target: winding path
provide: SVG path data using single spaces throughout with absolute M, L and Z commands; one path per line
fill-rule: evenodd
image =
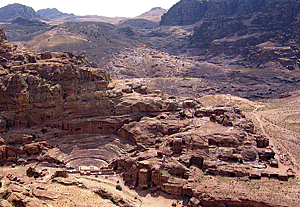
M 258 109 L 264 106 L 265 105 L 257 105 L 253 111 L 252 112 L 253 116 L 255 117 L 259 124 L 259 126 L 263 135 L 269 139 L 269 142 L 270 146 L 274 146 L 271 148 L 273 149 L 275 153 L 275 157 L 279 162 L 278 161 L 279 168 L 280 170 L 285 172 L 290 168 L 291 168 L 298 171 L 299 167 L 296 163 L 297 163 L 297 161 L 294 156 L 290 153 L 288 149 L 284 146 L 275 138 L 271 136 L 265 131 L 264 124 L 266 122 L 271 125 L 280 129 L 280 131 L 289 130 L 284 128 L 283 128 L 272 123 L 271 123 L 267 120 L 262 121 L 261 118 L 262 113 L 261 112 L 257 112 Z M 293 163 L 293 165 L 286 165 L 282 164 L 280 156 L 282 154 L 280 150 L 278 149 L 286 149 L 283 151 L 288 154 L 290 158 Z

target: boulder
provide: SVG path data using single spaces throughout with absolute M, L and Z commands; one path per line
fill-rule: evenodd
M 23 146 L 23 150 L 29 154 L 32 155 L 37 154 L 41 151 L 40 150 L 41 147 L 39 143 L 30 143 L 32 144 L 27 144 Z
M 51 177 L 51 179 L 53 179 L 57 177 L 68 178 L 69 176 L 67 171 L 65 170 L 59 170 L 55 171 L 55 172 Z
M 52 191 L 41 190 L 39 189 L 34 189 L 32 192 L 32 194 L 36 197 L 40 199 L 46 199 L 53 200 L 58 199 L 61 195 L 61 193 Z
M 34 168 L 30 167 L 26 170 L 26 175 L 29 177 L 33 177 L 34 176 L 34 172 L 35 172 Z
M 41 59 L 46 60 L 47 59 L 51 59 L 52 57 L 52 53 L 48 51 L 44 52 L 40 54 L 41 55 Z
M 200 202 L 197 198 L 193 197 L 189 200 L 188 207 L 196 207 L 200 206 Z
M 271 167 L 278 168 L 278 160 L 274 158 L 273 158 L 269 160 L 269 163 Z

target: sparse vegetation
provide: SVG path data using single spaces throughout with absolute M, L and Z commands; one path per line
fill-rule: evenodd
M 116 202 L 112 196 L 110 199 L 110 201 L 115 204 L 116 204 Z
M 122 191 L 122 187 L 120 185 L 116 185 L 116 189 L 120 191 Z
M 42 127 L 41 131 L 43 134 L 47 133 L 47 130 L 43 128 Z

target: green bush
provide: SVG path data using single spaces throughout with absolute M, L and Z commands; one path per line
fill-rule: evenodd
M 122 191 L 122 187 L 120 185 L 116 185 L 116 189 L 120 191 Z
M 113 197 L 111 197 L 110 200 L 112 202 L 115 204 L 116 203 Z

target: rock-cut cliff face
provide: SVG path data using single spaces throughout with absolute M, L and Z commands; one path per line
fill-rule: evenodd
M 102 88 L 107 86 L 109 80 L 109 76 L 104 70 L 92 68 L 90 63 L 86 57 L 81 54 L 74 54 L 70 52 L 55 53 L 45 52 L 39 54 L 27 51 L 15 45 L 11 45 L 6 39 L 3 29 L 0 29 L 0 109 L 1 131 L 14 127 L 27 127 L 53 120 L 61 119 L 58 117 L 67 117 L 62 113 L 70 108 L 70 103 L 72 106 L 72 101 L 67 101 L 72 95 L 80 93 L 86 93 L 91 90 Z M 83 89 L 84 85 L 88 85 L 88 89 Z M 80 112 L 76 108 L 74 111 Z
M 204 18 L 222 16 L 227 16 L 234 15 L 238 16 L 243 15 L 249 15 L 255 12 L 261 11 L 266 8 L 270 1 L 271 0 L 214 0 L 210 1 L 202 0 L 182 0 L 174 5 L 168 12 L 163 15 L 161 20 L 160 25 L 188 25 L 196 23 Z
M 271 62 L 279 63 L 279 67 L 286 68 L 289 70 L 296 70 L 299 66 L 299 34 L 299 22 L 298 17 L 300 13 L 300 2 L 295 0 L 283 0 L 279 1 L 273 0 L 213 0 L 209 1 L 191 0 L 181 0 L 166 13 L 162 17 L 160 25 L 192 25 L 193 29 L 193 34 L 186 45 L 199 53 L 203 53 L 207 52 L 213 56 L 217 56 L 221 54 L 230 55 L 239 55 L 245 60 L 250 61 L 246 64 L 259 65 Z M 288 47 L 288 52 L 284 51 Z M 275 55 L 273 50 L 277 50 Z

